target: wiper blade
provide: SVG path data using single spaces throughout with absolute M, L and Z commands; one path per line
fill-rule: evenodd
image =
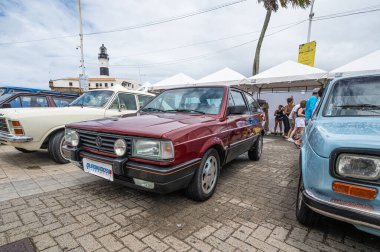
M 155 108 L 150 107 L 148 108 L 144 108 L 140 110 L 143 112 L 165 112 L 165 110 L 163 110 Z
M 380 111 L 380 107 L 379 105 L 371 104 L 348 104 L 344 105 L 340 105 L 335 107 L 344 108 L 353 108 L 370 109 L 377 109 L 375 110 L 379 109 Z
M 165 110 L 165 112 L 181 112 L 190 113 L 194 113 L 205 114 L 205 112 L 196 110 L 186 109 L 176 109 L 172 110 Z

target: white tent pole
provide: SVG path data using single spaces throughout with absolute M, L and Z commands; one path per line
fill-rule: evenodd
M 309 17 L 309 24 L 308 29 L 307 42 L 310 42 L 311 30 L 312 22 L 313 16 L 314 18 L 313 8 L 315 0 L 312 0 L 310 12 Z

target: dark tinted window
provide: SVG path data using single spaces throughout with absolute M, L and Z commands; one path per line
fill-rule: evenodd
M 11 108 L 18 108 L 22 107 L 20 100 L 19 96 L 18 98 L 17 96 L 16 98 L 9 102 Z
M 21 99 L 22 107 L 48 107 L 48 103 L 46 97 L 34 96 L 21 96 L 20 99 Z

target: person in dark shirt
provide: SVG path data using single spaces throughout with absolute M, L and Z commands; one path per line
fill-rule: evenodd
M 281 105 L 279 105 L 278 109 L 274 112 L 275 120 L 274 134 L 276 135 L 277 133 L 277 128 L 278 126 L 280 130 L 280 134 L 282 134 L 282 125 L 284 114 L 284 107 Z

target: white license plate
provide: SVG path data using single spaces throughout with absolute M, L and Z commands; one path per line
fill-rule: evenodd
M 83 158 L 83 163 L 84 171 L 103 178 L 108 180 L 113 181 L 114 179 L 113 174 L 112 165 L 99 162 L 85 158 Z

